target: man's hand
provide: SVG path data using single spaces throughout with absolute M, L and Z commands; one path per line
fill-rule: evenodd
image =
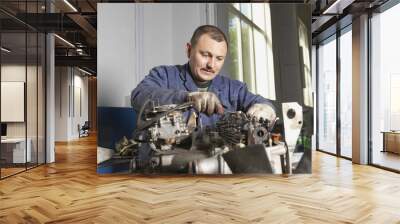
M 211 116 L 214 112 L 215 113 L 223 114 L 224 110 L 223 106 L 218 98 L 214 93 L 210 92 L 190 92 L 188 95 L 188 101 L 190 101 L 194 102 L 194 107 L 195 107 L 197 111 L 201 112 L 206 113 Z
M 274 120 L 276 118 L 276 114 L 274 110 L 270 105 L 266 104 L 253 104 L 248 110 L 246 114 L 251 117 L 256 117 L 254 118 L 259 119 L 261 118 L 266 119 L 270 121 Z

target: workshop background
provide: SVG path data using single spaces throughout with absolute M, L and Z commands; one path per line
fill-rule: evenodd
M 278 108 L 278 117 L 282 118 L 281 102 L 296 102 L 302 107 L 303 123 L 297 143 L 296 150 L 302 152 L 302 157 L 293 173 L 311 173 L 311 145 L 315 136 L 312 136 L 314 125 L 313 117 L 315 97 L 312 91 L 315 82 L 311 76 L 311 10 L 308 4 L 226 3 L 182 3 L 166 4 L 146 3 L 132 4 L 98 3 L 97 40 L 98 96 L 98 153 L 97 157 L 98 173 L 129 173 L 133 170 L 131 159 L 118 155 L 116 147 L 125 137 L 129 141 L 135 129 L 137 116 L 130 104 L 130 93 L 152 68 L 159 65 L 173 65 L 186 63 L 185 45 L 189 41 L 194 29 L 201 25 L 207 24 L 216 25 L 227 34 L 229 41 L 228 55 L 221 73 L 229 74 L 231 78 L 240 80 L 246 83 L 250 91 L 254 92 L 274 101 Z

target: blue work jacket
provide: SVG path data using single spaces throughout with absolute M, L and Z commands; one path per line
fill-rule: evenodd
M 188 93 L 198 91 L 198 88 L 193 79 L 190 73 L 189 63 L 183 65 L 165 66 L 159 66 L 151 69 L 149 74 L 145 77 L 131 93 L 131 103 L 134 109 L 138 112 L 147 99 L 153 100 L 161 105 L 170 104 L 181 104 L 186 102 Z M 255 103 L 261 103 L 268 104 L 275 108 L 270 100 L 266 99 L 259 95 L 256 95 L 247 90 L 247 85 L 237 80 L 233 80 L 225 76 L 218 74 L 212 81 L 208 89 L 208 91 L 215 93 L 220 100 L 226 112 L 242 111 L 245 112 Z M 214 114 L 210 116 L 200 112 L 199 119 L 203 126 L 214 126 L 221 116 L 218 114 Z M 190 112 L 185 112 L 186 120 Z

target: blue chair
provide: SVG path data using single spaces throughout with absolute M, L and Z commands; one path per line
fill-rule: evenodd
M 132 138 L 132 134 L 136 127 L 136 123 L 137 117 L 136 113 L 133 108 L 117 107 L 98 107 L 97 110 L 98 134 L 98 138 L 97 139 L 99 148 L 100 147 L 111 149 L 115 149 L 115 143 L 117 142 L 125 136 L 128 138 Z M 97 173 L 115 173 L 128 172 L 130 160 L 118 159 L 111 159 L 100 163 L 97 167 Z

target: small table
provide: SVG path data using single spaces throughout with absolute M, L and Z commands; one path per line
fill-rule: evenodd
M 383 148 L 382 152 L 390 152 L 398 154 L 400 154 L 400 131 L 384 131 L 380 133 L 383 133 Z

